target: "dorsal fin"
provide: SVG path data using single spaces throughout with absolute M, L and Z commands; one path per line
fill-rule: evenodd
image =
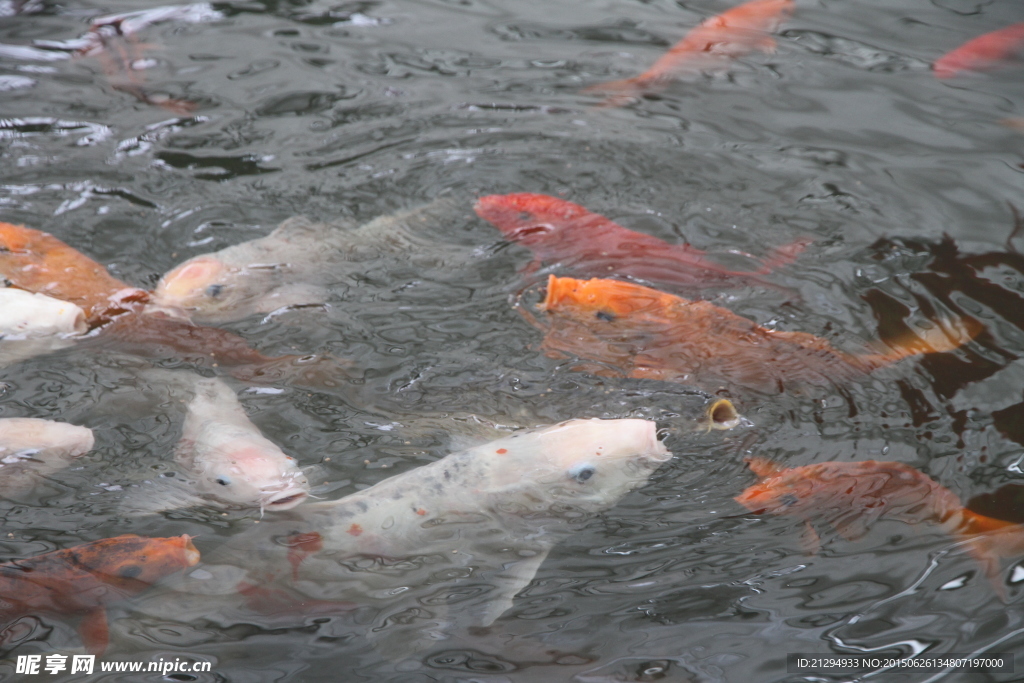
M 296 216 L 287 219 L 280 224 L 270 233 L 269 237 L 288 241 L 295 240 L 306 240 L 315 239 L 326 231 L 334 229 L 339 229 L 343 226 L 334 226 L 330 224 L 314 222 L 304 216 Z

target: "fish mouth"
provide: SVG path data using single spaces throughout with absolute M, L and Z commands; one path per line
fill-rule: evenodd
M 261 507 L 264 509 L 281 510 L 285 510 L 293 508 L 303 502 L 308 496 L 308 492 L 303 490 L 292 490 L 275 494 L 267 498 Z

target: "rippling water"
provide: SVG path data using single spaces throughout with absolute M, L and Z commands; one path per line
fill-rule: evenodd
M 932 60 L 975 36 L 1024 19 L 1020 3 L 994 0 L 800 1 L 773 54 L 753 53 L 718 71 L 693 75 L 627 107 L 602 109 L 583 86 L 640 73 L 697 22 L 728 7 L 718 2 L 473 0 L 216 3 L 191 17 L 155 23 L 93 55 L 75 56 L 66 48 L 99 16 L 160 6 L 156 2 L 101 5 L 10 0 L 0 6 L 0 147 L 0 219 L 49 231 L 145 288 L 186 258 L 261 236 L 290 215 L 363 221 L 447 195 L 464 207 L 425 250 L 375 261 L 364 274 L 334 283 L 327 309 L 301 309 L 229 325 L 268 355 L 326 352 L 352 361 L 359 379 L 328 391 L 284 386 L 269 394 L 234 384 L 254 423 L 311 471 L 318 494 L 335 498 L 446 454 L 459 416 L 473 413 L 504 424 L 533 425 L 586 416 L 660 419 L 675 457 L 652 480 L 558 547 L 496 625 L 425 653 L 399 671 L 355 617 L 183 621 L 146 608 L 145 599 L 112 610 L 112 659 L 190 656 L 213 661 L 213 673 L 167 680 L 284 681 L 342 680 L 447 681 L 837 681 L 786 672 L 785 652 L 1024 652 L 1018 571 L 1006 568 L 1005 603 L 970 559 L 936 528 L 884 521 L 856 542 L 826 536 L 819 556 L 803 553 L 798 519 L 749 514 L 731 499 L 754 481 L 742 458 L 755 454 L 791 466 L 834 460 L 897 460 L 917 467 L 966 500 L 1020 480 L 1024 440 L 1020 356 L 1024 351 L 1024 236 L 1012 242 L 1013 206 L 1022 207 L 1023 133 L 1001 121 L 1024 116 L 1023 61 L 984 75 L 939 80 L 929 71 Z M 519 272 L 531 257 L 471 213 L 474 197 L 519 190 L 562 196 L 634 229 L 733 258 L 808 237 L 814 242 L 795 264 L 771 275 L 780 288 L 721 288 L 702 295 L 766 326 L 813 333 L 849 350 L 940 318 L 974 317 L 986 331 L 960 351 L 904 362 L 836 388 L 771 396 L 731 393 L 749 423 L 727 433 L 689 434 L 707 396 L 685 387 L 588 377 L 539 352 L 540 335 L 510 305 L 540 275 Z M 203 551 L 254 521 L 186 511 L 139 517 L 122 514 L 122 501 L 139 483 L 168 469 L 182 415 L 141 402 L 134 361 L 93 348 L 68 350 L 3 369 L 0 415 L 54 418 L 94 428 L 97 450 L 37 492 L 32 504 L 1 502 L 0 558 L 20 558 L 119 533 L 196 534 Z M 71 623 L 44 619 L 4 656 L 80 648 Z M 1016 680 L 1014 674 L 954 673 L 946 681 Z M 874 680 L 921 681 L 932 675 L 884 673 Z M 138 675 L 107 674 L 93 680 L 138 680 Z

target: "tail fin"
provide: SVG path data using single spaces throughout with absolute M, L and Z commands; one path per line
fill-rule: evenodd
M 885 366 L 903 359 L 922 354 L 947 353 L 959 348 L 979 335 L 985 329 L 982 324 L 971 318 L 959 318 L 953 325 L 948 322 L 925 331 L 922 335 L 911 331 L 886 342 L 890 347 L 886 352 L 857 356 L 858 360 L 872 368 Z
M 645 85 L 635 77 L 591 85 L 581 90 L 582 93 L 591 94 L 603 94 L 607 97 L 596 106 L 600 108 L 608 108 L 625 106 L 638 99 L 645 91 Z

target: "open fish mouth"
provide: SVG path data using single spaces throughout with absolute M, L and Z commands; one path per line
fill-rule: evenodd
M 266 498 L 263 503 L 262 508 L 270 510 L 285 510 L 293 508 L 303 502 L 308 496 L 308 492 L 303 490 L 291 490 L 274 494 Z

